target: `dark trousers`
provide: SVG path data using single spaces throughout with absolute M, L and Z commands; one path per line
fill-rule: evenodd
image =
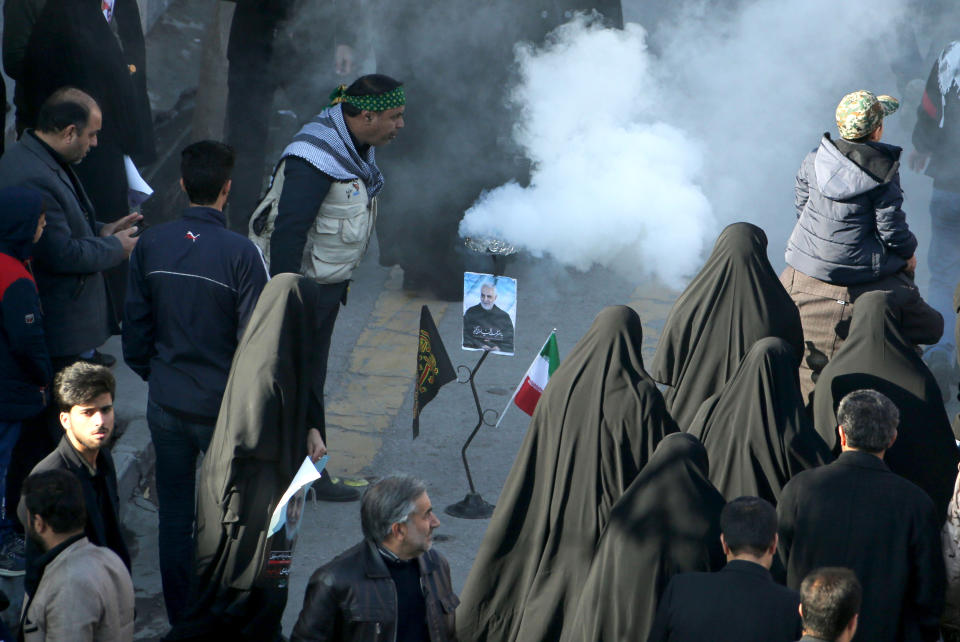
M 174 624 L 186 610 L 190 587 L 192 563 L 194 555 L 194 530 L 197 457 L 208 448 L 215 426 L 186 421 L 170 413 L 149 399 L 146 414 L 156 456 L 156 483 L 159 506 L 159 548 L 160 568 L 164 597 L 169 621 Z
M 349 282 L 326 285 L 321 286 L 329 293 L 322 304 L 322 309 L 318 317 L 318 326 L 317 330 L 319 341 L 313 375 L 313 397 L 308 410 L 308 421 L 311 427 L 316 427 L 319 431 L 328 448 L 325 418 L 324 390 L 330 348 L 333 331 L 340 307 L 341 302 L 345 303 Z

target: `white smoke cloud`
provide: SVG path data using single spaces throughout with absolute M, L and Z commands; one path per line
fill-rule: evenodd
M 546 46 L 538 49 L 526 44 L 516 49 L 522 80 L 510 99 L 522 112 L 514 137 L 532 163 L 529 187 L 511 183 L 485 193 L 466 214 L 460 227 L 461 235 L 504 238 L 538 257 L 548 253 L 563 264 L 585 270 L 596 264 L 612 266 L 630 273 L 653 274 L 674 285 L 696 268 L 701 249 L 716 231 L 708 201 L 695 182 L 702 166 L 701 149 L 679 129 L 650 116 L 659 93 L 650 69 L 651 60 L 644 43 L 644 29 L 633 23 L 621 32 L 602 28 L 582 17 L 559 28 Z
M 543 48 L 517 47 L 521 79 L 511 98 L 522 115 L 514 137 L 532 163 L 529 187 L 512 183 L 485 193 L 466 214 L 460 226 L 461 235 L 504 237 L 536 256 L 547 254 L 566 265 L 582 269 L 598 264 L 641 276 L 652 274 L 675 286 L 696 271 L 722 225 L 739 220 L 751 221 L 767 230 L 773 266 L 782 267 L 785 242 L 796 219 L 793 204 L 794 177 L 804 155 L 816 146 L 823 131 L 836 132 L 832 114 L 842 94 L 861 89 L 899 95 L 890 67 L 897 23 L 906 20 L 907 0 L 743 0 L 731 4 L 690 0 L 661 9 L 661 22 L 653 27 L 656 55 L 646 49 L 644 28 L 631 23 L 621 32 L 599 28 L 581 17 L 557 30 Z M 894 126 L 886 129 L 884 140 L 910 149 L 909 133 Z M 628 0 L 624 0 L 625 16 L 658 13 Z M 914 195 L 913 211 L 925 212 L 925 202 Z M 916 97 L 904 96 L 905 112 Z

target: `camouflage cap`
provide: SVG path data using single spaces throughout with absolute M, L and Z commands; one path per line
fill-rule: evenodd
M 878 97 L 869 91 L 861 90 L 845 95 L 836 109 L 836 120 L 840 135 L 845 139 L 853 140 L 866 136 L 874 131 L 884 117 L 894 113 L 899 107 L 898 99 L 884 95 Z

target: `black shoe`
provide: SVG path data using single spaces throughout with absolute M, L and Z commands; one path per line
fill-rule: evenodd
M 317 501 L 340 502 L 349 502 L 359 500 L 366 482 L 361 486 L 357 486 L 355 480 L 334 477 L 328 474 L 324 474 L 312 487 Z
M 112 355 L 95 350 L 93 355 L 89 358 L 81 358 L 82 361 L 111 368 L 116 364 L 116 358 Z

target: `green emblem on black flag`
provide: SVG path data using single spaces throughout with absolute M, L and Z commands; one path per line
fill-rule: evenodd
M 421 311 L 418 352 L 417 357 L 417 375 L 414 392 L 413 423 L 412 427 L 414 440 L 419 434 L 419 416 L 424 406 L 434 398 L 442 386 L 456 379 L 456 374 L 428 308 L 425 304 Z

